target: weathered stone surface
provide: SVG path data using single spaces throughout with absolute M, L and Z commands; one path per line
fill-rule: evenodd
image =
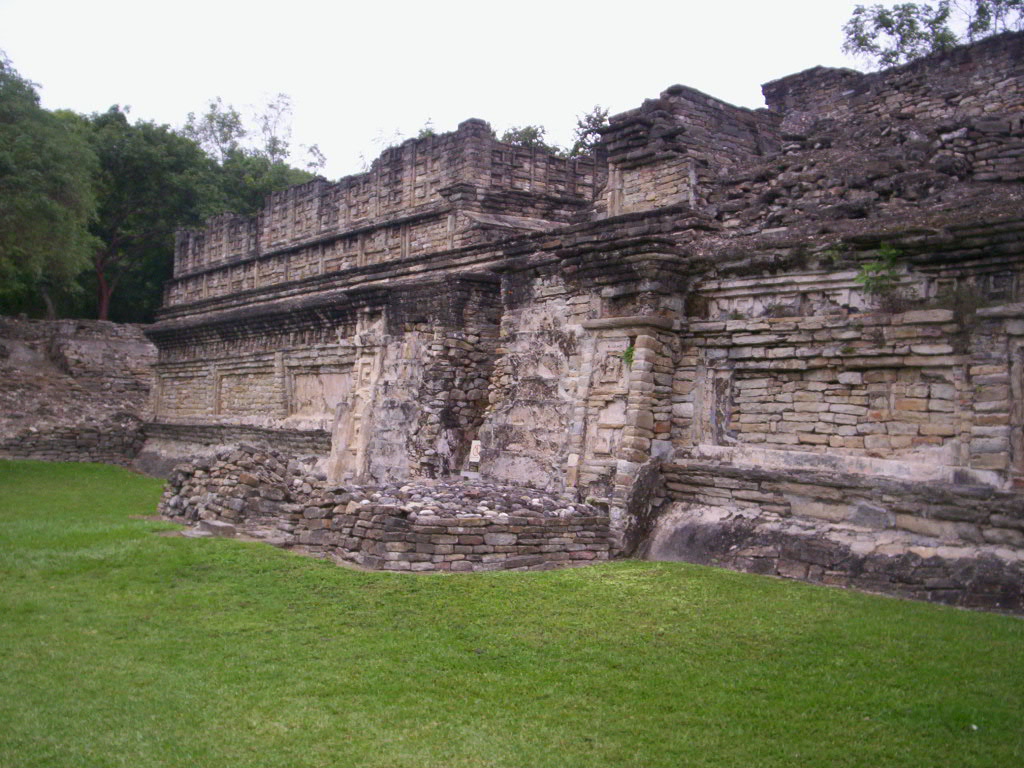
M 1024 612 L 1024 557 L 1010 548 L 986 545 L 952 546 L 916 534 L 894 531 L 881 535 L 861 529 L 761 512 L 756 518 L 720 507 L 688 506 L 669 509 L 649 543 L 648 555 L 657 559 L 678 560 L 725 566 L 734 569 L 875 591 L 965 607 Z
M 156 360 L 156 349 L 144 336 L 141 326 L 82 320 L 39 321 L 0 317 L 0 457 L 68 461 L 90 461 L 129 465 L 144 443 L 143 425 L 152 379 L 151 363 Z

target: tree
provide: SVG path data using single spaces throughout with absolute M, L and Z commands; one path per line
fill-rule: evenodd
M 205 152 L 222 165 L 229 155 L 240 148 L 240 142 L 245 138 L 246 133 L 240 113 L 231 105 L 225 106 L 219 96 L 209 102 L 206 112 L 198 117 L 192 111 L 188 114 L 186 122 L 181 132 L 201 147 Z
M 43 301 L 48 316 L 55 317 L 57 297 L 75 292 L 75 278 L 86 265 L 93 242 L 87 226 L 96 208 L 91 182 L 96 159 L 78 125 L 69 115 L 51 113 L 41 108 L 35 87 L 17 72 L 6 55 L 0 52 L 0 311 L 11 312 L 33 309 L 33 297 Z
M 1008 30 L 1024 28 L 1024 0 L 937 0 L 933 2 L 907 2 L 888 7 L 878 4 L 870 6 L 857 5 L 852 16 L 843 27 L 845 37 L 843 52 L 863 57 L 881 67 L 895 66 L 956 45 Z
M 419 140 L 425 139 L 437 135 L 432 119 L 428 118 L 417 134 L 416 138 Z
M 307 182 L 315 178 L 315 174 L 292 167 L 281 161 L 274 162 L 262 152 L 246 149 L 240 149 L 231 153 L 219 168 L 218 176 L 219 211 L 230 211 L 244 215 L 254 215 L 262 209 L 267 196 L 276 191 Z
M 545 139 L 546 129 L 539 125 L 527 125 L 525 126 L 514 126 L 505 131 L 500 140 L 503 143 L 518 147 L 539 149 L 558 156 L 564 156 L 565 150 L 560 147 L 546 143 Z
M 215 209 L 221 195 L 213 164 L 196 143 L 165 126 L 143 121 L 130 123 L 126 113 L 116 106 L 106 112 L 85 119 L 91 129 L 89 138 L 100 164 L 94 183 L 98 201 L 97 216 L 90 229 L 100 243 L 93 252 L 92 261 L 97 316 L 101 319 L 147 321 L 160 303 L 162 283 L 171 276 L 174 232 L 177 227 L 197 225 Z M 111 304 L 115 291 L 122 297 L 118 305 Z
M 311 180 L 327 161 L 317 145 L 304 146 L 307 157 L 305 171 L 291 166 L 286 162 L 290 155 L 292 107 L 290 97 L 280 92 L 254 115 L 255 129 L 247 128 L 239 111 L 218 97 L 209 102 L 206 113 L 198 117 L 193 112 L 189 114 L 182 133 L 197 143 L 217 164 L 218 210 L 253 215 L 261 209 L 266 196 L 272 192 Z
M 305 146 L 307 156 L 306 169 L 310 174 L 317 174 L 325 168 L 327 161 L 326 157 L 317 144 Z
M 263 151 L 272 164 L 286 161 L 290 151 L 292 107 L 290 97 L 283 93 L 278 93 L 274 98 L 268 101 L 262 113 L 257 116 L 259 127 L 263 140 Z
M 591 153 L 600 141 L 601 135 L 600 130 L 608 125 L 608 109 L 595 104 L 591 111 L 585 114 L 577 116 L 577 124 L 574 134 L 574 142 L 569 151 L 569 157 L 574 158 Z

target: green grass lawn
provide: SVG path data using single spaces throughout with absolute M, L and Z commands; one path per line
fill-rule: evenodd
M 419 576 L 356 572 L 258 544 L 156 536 L 170 525 L 129 518 L 154 511 L 161 483 L 111 466 L 0 461 L 0 767 L 225 766 L 517 767 L 797 766 L 1018 766 L 1024 764 L 1024 621 L 681 564 L 622 562 L 558 572 Z

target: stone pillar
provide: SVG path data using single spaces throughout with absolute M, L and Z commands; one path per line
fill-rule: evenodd
M 624 367 L 621 387 L 618 391 L 619 406 L 613 409 L 607 396 L 613 394 L 610 389 L 601 403 L 588 397 L 588 418 L 592 429 L 603 432 L 604 441 L 589 440 L 579 473 L 582 482 L 589 468 L 593 474 L 598 457 L 594 454 L 607 442 L 614 465 L 608 502 L 612 526 L 620 538 L 627 523 L 626 516 L 637 474 L 648 461 L 667 457 L 671 450 L 670 436 L 672 409 L 672 345 L 675 335 L 671 318 L 642 315 L 584 321 L 583 326 L 599 339 L 613 337 L 625 342 L 619 355 Z M 594 360 L 592 364 L 595 373 L 601 371 L 602 361 Z M 595 382 L 592 374 L 591 389 L 599 389 L 600 382 Z

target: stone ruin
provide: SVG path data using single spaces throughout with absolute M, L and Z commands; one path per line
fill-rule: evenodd
M 159 351 L 141 466 L 159 468 L 202 455 L 174 473 L 162 509 L 177 518 L 255 531 L 272 540 L 367 564 L 414 570 L 536 567 L 578 552 L 690 560 L 971 606 L 1024 611 L 1024 34 L 1005 34 L 874 75 L 819 67 L 764 85 L 767 109 L 742 109 L 680 85 L 611 120 L 594 155 L 575 160 L 501 143 L 482 120 L 388 149 L 365 172 L 334 183 L 321 179 L 270 196 L 256 218 L 224 215 L 177 237 L 174 271 L 157 322 L 145 331 Z M 569 512 L 533 515 L 527 497 Z
M 151 385 L 151 365 L 156 362 L 156 350 L 144 336 L 142 326 L 83 320 L 45 321 L 0 317 L 0 458 L 58 461 L 85 461 L 130 465 L 145 442 L 143 427 Z

